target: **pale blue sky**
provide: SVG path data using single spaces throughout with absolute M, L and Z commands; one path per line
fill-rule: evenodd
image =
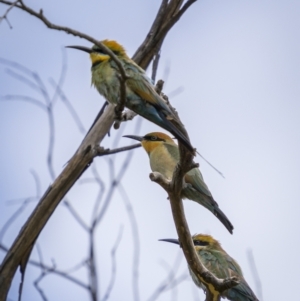
M 192 233 L 209 233 L 221 242 L 225 250 L 239 262 L 251 287 L 256 290 L 246 254 L 248 249 L 252 248 L 263 287 L 263 300 L 295 300 L 297 283 L 300 266 L 299 206 L 300 186 L 299 156 L 300 150 L 300 84 L 299 1 L 263 1 L 203 0 L 195 3 L 168 35 L 163 46 L 158 77 L 166 80 L 165 93 L 171 95 L 173 91 L 181 87 L 182 92 L 171 99 L 172 104 L 176 107 L 190 135 L 193 145 L 226 176 L 224 180 L 197 156 L 205 180 L 214 197 L 235 227 L 234 235 L 230 235 L 220 222 L 209 212 L 193 202 L 184 201 L 187 219 Z M 67 57 L 68 68 L 63 90 L 78 112 L 87 130 L 103 101 L 95 89 L 90 86 L 90 61 L 85 53 L 63 48 L 67 45 L 91 45 L 87 42 L 61 32 L 47 30 L 40 21 L 14 8 L 8 16 L 14 29 L 9 29 L 4 20 L 0 26 L 0 57 L 17 62 L 39 73 L 50 91 L 49 77 L 59 79 L 63 52 Z M 19 102 L 0 102 L 0 134 L 1 140 L 0 159 L 0 227 L 19 206 L 6 201 L 34 195 L 36 189 L 29 169 L 34 169 L 40 176 L 42 193 L 51 182 L 45 161 L 48 144 L 48 121 L 44 112 L 37 107 Z M 133 205 L 139 227 L 140 243 L 140 300 L 147 300 L 156 286 L 167 275 L 159 261 L 164 260 L 171 265 L 180 251 L 173 245 L 157 242 L 159 238 L 177 237 L 165 192 L 148 178 L 150 171 L 146 153 L 141 149 L 137 149 L 122 183 Z M 45 15 L 53 22 L 77 29 L 100 39 L 115 39 L 124 45 L 130 56 L 144 39 L 161 1 L 66 1 L 38 1 L 25 1 L 36 9 L 43 8 Z M 124 225 L 123 236 L 117 254 L 118 277 L 110 300 L 132 300 L 131 272 L 132 258 L 132 240 L 130 226 L 121 196 L 117 192 L 97 233 L 97 261 L 102 295 L 107 285 L 111 271 L 110 250 L 117 237 L 120 225 Z M 59 206 L 39 238 L 45 261 L 50 265 L 52 257 L 60 268 L 65 269 L 82 260 L 87 250 L 85 234 L 70 216 L 64 206 Z M 55 108 L 55 127 L 57 135 L 54 153 L 54 166 L 57 175 L 79 145 L 82 136 L 62 103 L 58 102 Z M 50 300 L 83 300 L 88 297 L 85 291 L 55 276 L 49 276 L 42 284 Z M 93 184 L 75 186 L 67 196 L 83 217 L 88 219 L 97 190 Z M 7 74 L 7 66 L 0 64 L 0 95 L 21 94 L 37 97 L 36 93 Z M 177 300 L 194 300 L 195 293 L 204 301 L 204 295 L 188 280 L 178 287 Z M 37 269 L 29 267 L 24 292 L 24 300 L 41 300 L 31 283 L 38 275 Z M 3 241 L 9 245 L 36 204 L 33 201 L 18 221 L 6 234 Z M 99 158 L 94 161 L 104 176 L 108 178 L 107 159 Z M 145 120 L 140 130 L 140 135 L 160 129 Z M 133 134 L 136 120 L 127 124 L 124 134 Z M 112 130 L 112 138 L 106 138 L 103 145 L 109 147 L 118 132 Z M 9 296 L 15 301 L 17 294 L 16 281 Z M 175 296 L 166 293 L 158 300 L 169 300 Z M 180 271 L 186 271 L 186 263 L 182 260 Z M 126 145 L 130 142 L 124 138 L 120 144 Z M 6 8 L 0 5 L 0 16 Z M 118 155 L 118 163 L 125 155 Z M 37 259 L 36 249 L 32 256 Z M 164 78 L 169 67 L 170 74 Z M 86 273 L 78 272 L 84 278 Z

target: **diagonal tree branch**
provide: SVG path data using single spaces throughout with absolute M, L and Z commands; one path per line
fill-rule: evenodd
M 203 266 L 194 249 L 194 246 L 189 229 L 185 216 L 181 195 L 184 183 L 183 178 L 186 173 L 193 168 L 198 167 L 198 164 L 193 162 L 193 155 L 188 151 L 185 148 L 179 141 L 180 160 L 174 171 L 172 180 L 170 181 L 165 178 L 159 172 L 154 172 L 150 174 L 150 179 L 156 182 L 164 188 L 168 194 L 172 211 L 174 221 L 181 246 L 188 264 L 199 280 L 207 286 L 213 286 L 216 292 L 214 296 L 209 293 L 213 290 L 207 290 L 206 301 L 215 301 L 220 300 L 220 294 L 225 290 L 238 284 L 238 281 L 236 277 L 232 277 L 227 279 L 219 279 L 212 274 Z M 184 135 L 188 138 L 187 131 Z
M 109 105 L 90 131 L 64 169 L 49 187 L 40 200 L 37 206 L 21 230 L 11 247 L 8 251 L 0 267 L 0 301 L 5 301 L 13 277 L 19 265 L 24 270 L 33 245 L 38 236 L 57 206 L 61 201 L 69 190 L 91 164 L 93 160 L 98 154 L 98 146 L 109 131 L 113 123 L 115 115 L 114 110 L 114 106 Z M 185 9 L 195 1 L 187 1 L 185 5 L 178 11 L 184 1 L 174 0 L 167 1 L 163 0 L 159 11 L 151 29 L 146 38 L 133 57 L 136 63 L 146 70 L 158 48 L 162 43 L 170 28 L 178 21 Z M 67 27 L 59 26 L 51 23 L 44 15 L 42 9 L 38 12 L 25 5 L 23 1 L 21 0 L 14 6 L 39 19 L 49 28 L 60 31 L 80 37 L 96 45 L 106 53 L 115 61 L 119 68 L 120 74 L 125 84 L 126 74 L 122 68 L 121 64 L 112 52 L 96 40 L 85 34 Z M 167 19 L 167 10 L 175 7 L 176 14 Z M 0 3 L 10 6 L 14 3 L 4 0 L 0 0 Z M 193 253 L 193 247 L 191 244 L 187 247 Z M 181 208 L 182 210 L 182 203 L 180 200 Z M 189 236 L 189 231 L 185 233 Z

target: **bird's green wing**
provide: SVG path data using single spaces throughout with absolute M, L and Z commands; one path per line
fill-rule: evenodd
M 185 181 L 190 184 L 198 191 L 210 197 L 212 197 L 212 195 L 208 188 L 203 179 L 203 177 L 199 169 L 195 168 L 191 170 L 185 175 Z M 179 151 L 177 146 L 175 145 L 168 144 L 164 144 L 165 146 L 168 150 L 172 157 L 174 157 L 177 163 L 179 160 Z
M 179 150 L 177 146 L 178 145 L 168 144 L 170 143 L 165 143 L 163 144 L 164 146 L 167 150 L 172 158 L 174 158 L 174 161 L 177 163 L 178 162 L 180 157 L 179 156 Z
M 200 256 L 201 261 L 207 269 L 213 273 L 216 277 L 223 279 L 229 277 L 230 277 L 229 270 L 228 270 L 226 261 L 220 252 L 212 252 L 205 250 L 201 250 L 197 252 Z
M 230 300 L 252 301 L 256 301 L 258 300 L 255 295 L 254 293 L 247 283 L 243 276 L 242 271 L 240 267 L 237 262 L 228 255 L 227 254 L 226 258 L 228 265 L 229 270 L 231 271 L 230 276 L 237 276 L 239 280 L 239 284 L 236 286 L 224 292 L 224 297 L 225 296 Z
M 165 112 L 166 115 L 170 117 L 170 119 L 176 119 L 176 117 L 173 113 L 157 93 L 155 90 L 150 78 L 146 75 L 145 71 L 132 61 L 121 60 L 126 73 L 129 77 L 126 82 L 126 85 L 136 94 L 141 98 L 150 103 L 157 108 Z M 119 72 L 119 68 L 114 61 L 110 61 L 111 67 Z
M 185 180 L 186 182 L 191 184 L 195 189 L 204 194 L 210 197 L 212 197 L 212 195 L 204 181 L 203 177 L 199 169 L 197 168 L 195 168 L 191 170 L 185 175 Z
M 240 267 L 236 261 L 227 254 L 223 252 L 218 251 L 214 251 L 200 250 L 199 253 L 201 260 L 208 270 L 209 270 L 216 276 L 221 279 L 235 276 L 239 279 L 239 284 L 232 288 L 225 291 L 222 295 L 230 300 L 235 301 L 258 301 L 254 293 L 251 289 L 247 283 L 244 278 Z
M 165 103 L 163 99 L 158 95 L 154 88 L 154 87 L 149 78 L 141 68 L 134 64 L 125 62 L 124 66 L 126 73 L 130 77 L 126 82 L 127 86 L 135 93 L 140 97 L 146 101 L 150 103 L 158 109 L 164 112 L 169 119 L 177 120 L 176 116 L 173 113 Z

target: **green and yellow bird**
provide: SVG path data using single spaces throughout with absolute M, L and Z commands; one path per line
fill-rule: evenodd
M 151 80 L 147 75 L 144 70 L 128 57 L 122 45 L 112 40 L 104 40 L 100 42 L 113 52 L 122 64 L 126 73 L 129 77 L 126 82 L 126 101 L 125 106 L 136 113 L 172 133 L 176 138 L 184 144 L 187 149 L 194 153 L 194 149 L 184 134 L 180 129 L 183 125 L 158 93 L 156 92 Z M 84 51 L 90 54 L 92 65 L 91 69 L 92 75 L 92 83 L 96 88 L 100 94 L 104 96 L 109 103 L 118 104 L 120 97 L 120 73 L 117 65 L 108 54 L 104 53 L 98 46 L 95 45 L 91 48 L 76 46 L 66 46 L 72 48 Z M 176 126 L 171 122 L 175 122 Z
M 130 135 L 123 136 L 140 141 L 143 147 L 149 156 L 151 169 L 154 172 L 158 172 L 171 181 L 174 169 L 179 161 L 179 150 L 177 145 L 172 138 L 165 134 L 160 132 L 153 132 L 142 137 Z M 187 184 L 185 188 L 182 191 L 182 197 L 192 200 L 202 205 L 210 211 L 220 220 L 230 233 L 232 233 L 233 227 L 231 223 L 226 216 L 221 210 L 212 195 L 204 181 L 202 174 L 198 168 L 194 168 L 185 175 L 184 179 Z
M 192 237 L 195 249 L 198 256 L 203 265 L 213 274 L 220 279 L 224 279 L 235 276 L 237 277 L 239 284 L 225 291 L 221 295 L 221 297 L 226 298 L 232 301 L 259 301 L 245 280 L 241 269 L 238 263 L 230 256 L 226 252 L 221 246 L 219 242 L 209 235 L 197 234 Z M 220 294 L 211 286 L 205 286 L 195 275 L 189 267 L 191 276 L 195 284 L 205 291 L 209 289 L 212 295 L 217 297 Z M 160 241 L 165 241 L 181 245 L 178 239 L 160 239 Z

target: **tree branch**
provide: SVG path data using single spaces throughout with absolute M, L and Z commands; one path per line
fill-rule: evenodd
M 82 142 L 78 149 L 65 168 L 49 187 L 24 225 L 7 253 L 0 267 L 0 301 L 5 301 L 13 277 L 19 265 L 21 265 L 24 272 L 24 265 L 28 259 L 31 249 L 39 234 L 62 199 L 89 166 L 98 154 L 98 146 L 112 126 L 115 115 L 113 105 L 109 105 Z M 177 7 L 181 6 L 183 1 L 175 0 L 168 1 L 163 0 L 159 11 L 152 27 L 146 38 L 133 57 L 134 61 L 143 68 L 146 69 L 157 50 L 157 46 L 161 44 L 169 30 L 176 22 L 179 18 L 172 18 L 172 21 L 167 28 L 161 21 L 167 22 L 165 14 L 169 7 L 174 6 L 177 2 Z M 44 15 L 42 10 L 37 12 L 27 6 L 20 0 L 14 7 L 18 8 L 39 19 L 49 28 L 60 31 L 80 37 L 96 45 L 111 57 L 117 63 L 122 78 L 126 81 L 126 74 L 119 61 L 112 52 L 96 40 L 85 34 L 67 27 L 59 26 L 51 23 Z M 11 6 L 13 2 L 4 0 L 0 0 L 0 3 Z M 155 32 L 150 31 L 155 28 Z
M 9 21 L 8 20 L 7 16 L 11 9 L 15 6 L 16 6 L 19 1 L 20 0 L 16 0 L 16 1 L 11 3 L 11 4 L 2 17 L 0 17 L 0 24 L 1 22 L 1 21 L 5 19 L 7 22 L 11 30 L 12 28 L 12 27 Z
M 203 266 L 196 253 L 187 222 L 185 217 L 181 194 L 184 184 L 183 177 L 188 171 L 198 166 L 198 165 L 193 162 L 193 156 L 179 141 L 180 160 L 174 171 L 172 180 L 170 181 L 166 179 L 163 175 L 157 172 L 150 173 L 150 179 L 156 182 L 160 185 L 167 191 L 170 201 L 174 221 L 181 246 L 188 264 L 193 272 L 198 278 L 200 282 L 204 283 L 208 287 L 212 286 L 218 292 L 214 297 L 210 293 L 213 289 L 207 289 L 206 301 L 213 301 L 220 297 L 221 292 L 238 284 L 237 278 L 233 277 L 225 279 L 219 279 L 212 274 Z M 188 138 L 187 131 L 184 135 Z
M 130 150 L 141 147 L 141 144 L 139 143 L 131 145 L 130 146 L 122 147 L 110 150 L 111 149 L 105 149 L 101 147 L 98 147 L 98 156 L 103 156 L 113 154 Z

